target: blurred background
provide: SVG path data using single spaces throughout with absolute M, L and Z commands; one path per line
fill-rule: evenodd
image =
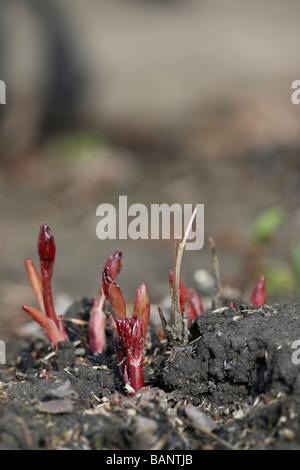
M 103 263 L 114 249 L 123 251 L 123 268 L 118 281 L 127 301 L 132 303 L 135 290 L 143 281 L 147 282 L 151 302 L 156 303 L 169 294 L 168 271 L 172 264 L 173 241 L 99 240 L 96 235 L 96 207 L 104 202 L 117 205 L 119 195 L 128 195 L 128 205 L 138 202 L 149 206 L 154 203 L 205 203 L 205 245 L 201 251 L 185 251 L 181 272 L 183 280 L 203 293 L 208 289 L 212 267 L 208 238 L 213 235 L 217 247 L 223 284 L 227 292 L 248 300 L 258 275 L 266 274 L 268 301 L 297 300 L 300 283 L 300 107 L 291 103 L 291 83 L 299 77 L 300 36 L 299 31 L 300 3 L 296 0 L 251 0 L 85 0 L 0 0 L 0 79 L 6 82 L 6 105 L 0 105 L 0 312 L 0 336 L 2 340 L 16 334 L 29 319 L 20 307 L 24 303 L 36 305 L 24 268 L 24 258 L 32 257 L 38 267 L 37 240 L 40 224 L 47 222 L 54 233 L 57 249 L 53 281 L 53 290 L 58 313 L 81 296 L 92 297 L 98 293 Z

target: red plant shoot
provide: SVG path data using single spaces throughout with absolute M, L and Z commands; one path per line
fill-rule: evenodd
M 90 313 L 89 330 L 89 345 L 92 352 L 102 353 L 104 351 L 106 338 L 105 337 L 105 324 L 106 318 L 104 308 L 106 298 L 103 289 L 103 282 L 101 282 L 99 293 L 97 297 L 94 301 L 94 303 Z M 105 265 L 110 271 L 112 277 L 116 278 L 121 268 L 121 264 L 122 252 L 115 251 L 111 253 L 106 262 Z
M 134 314 L 130 319 L 126 315 L 126 305 L 122 293 L 118 284 L 112 276 L 109 268 L 105 267 L 103 271 L 103 288 L 105 296 L 112 306 L 115 317 L 110 316 L 114 334 L 116 354 L 124 377 L 125 385 L 130 379 L 130 385 L 135 392 L 144 386 L 143 369 L 143 351 L 150 313 L 150 307 L 146 285 L 144 283 L 137 289 L 134 304 Z M 129 375 L 127 369 L 127 363 L 129 368 Z
M 24 311 L 25 311 L 44 329 L 49 339 L 53 344 L 55 346 L 57 346 L 57 342 L 62 341 L 62 339 L 61 333 L 53 321 L 43 313 L 41 312 L 37 309 L 33 307 L 25 305 L 22 306 L 22 307 Z
M 114 344 L 117 357 L 118 361 L 118 366 L 124 379 L 125 385 L 127 384 L 129 380 L 127 366 L 127 353 L 120 336 L 119 335 L 116 323 L 114 316 L 111 313 L 109 316 L 112 327 L 114 339 Z
M 43 224 L 40 228 L 40 232 L 38 240 L 38 252 L 40 260 L 40 267 L 42 282 L 42 287 L 44 303 L 47 316 L 58 326 L 58 320 L 56 316 L 53 304 L 51 285 L 51 280 L 52 276 L 56 250 L 53 234 L 47 224 Z
M 42 224 L 40 230 L 38 241 L 38 252 L 40 260 L 41 266 L 41 271 L 42 279 L 45 275 L 51 279 L 52 275 L 54 262 L 55 260 L 56 248 L 54 238 L 52 232 L 47 224 Z
M 25 266 L 27 273 L 29 279 L 34 293 L 38 302 L 41 311 L 45 313 L 45 309 L 43 297 L 43 289 L 42 280 L 40 275 L 36 269 L 31 258 L 26 258 L 25 261 Z
M 113 278 L 111 274 L 108 266 L 105 266 L 102 275 L 102 285 L 104 294 L 107 300 L 111 303 L 115 316 L 121 318 L 126 318 L 126 304 L 120 289 L 117 283 Z M 113 315 L 109 316 L 113 331 L 115 349 L 118 360 L 118 364 L 124 379 L 125 385 L 128 381 L 127 367 L 126 360 L 127 355 L 126 350 L 120 337 L 118 331 L 116 324 L 116 321 Z
M 105 268 L 106 266 L 110 271 L 111 275 L 115 278 L 117 277 L 120 271 L 122 266 L 121 261 L 122 257 L 122 253 L 118 251 L 113 251 L 108 258 L 105 264 Z
M 250 301 L 252 303 L 255 305 L 260 306 L 266 304 L 266 293 L 265 278 L 264 276 L 260 276 L 254 288 Z
M 192 319 L 194 319 L 203 313 L 202 299 L 201 298 L 197 291 L 192 288 L 187 288 L 181 280 L 179 280 L 180 299 L 179 300 L 181 311 L 184 306 L 185 297 L 187 300 L 187 310 L 186 312 L 190 323 Z M 169 270 L 169 277 L 171 286 L 173 282 L 173 270 Z
M 194 314 L 195 315 L 194 318 L 195 318 L 203 313 L 203 308 L 202 299 L 201 297 L 196 290 L 190 287 L 188 288 L 189 298 L 189 299 L 193 308 Z
M 143 327 L 143 323 L 141 319 L 138 315 L 133 315 L 133 318 L 116 318 L 116 324 L 119 335 L 126 351 L 130 375 L 130 385 L 134 390 L 135 392 L 144 386 L 143 367 L 143 350 L 144 344 Z
M 150 305 L 149 301 L 147 288 L 145 283 L 143 283 L 136 291 L 135 299 L 134 304 L 134 314 L 142 318 L 143 334 L 144 340 L 146 337 L 150 314 Z
M 51 284 L 56 249 L 53 234 L 47 224 L 41 225 L 38 241 L 38 251 L 40 262 L 40 270 L 41 274 L 39 274 L 30 258 L 25 258 L 25 265 L 28 277 L 38 302 L 40 310 L 30 306 L 24 305 L 22 307 L 31 317 L 45 329 L 47 335 L 55 347 L 59 341 L 67 340 L 68 337 L 62 321 L 62 317 L 57 318 L 53 304 Z
M 103 271 L 102 280 L 102 284 L 104 293 L 106 298 L 111 304 L 116 317 L 126 318 L 126 306 L 125 301 L 121 292 L 119 285 L 111 273 L 109 268 L 106 266 Z
M 91 352 L 103 353 L 105 346 L 105 321 L 106 319 L 104 311 L 105 298 L 104 295 L 99 294 L 99 295 L 94 301 L 93 307 L 90 312 L 89 329 L 89 345 Z

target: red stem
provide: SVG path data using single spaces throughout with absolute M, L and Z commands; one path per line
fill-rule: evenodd
M 105 322 L 106 318 L 105 316 L 104 309 L 105 297 L 103 292 L 100 292 L 98 298 L 95 299 L 93 307 L 90 312 L 89 331 L 89 346 L 92 352 L 102 353 L 105 348 Z
M 112 327 L 113 332 L 115 349 L 118 361 L 118 363 L 121 373 L 124 378 L 125 385 L 128 381 L 127 368 L 127 364 L 126 360 L 127 356 L 126 350 L 119 335 L 116 323 L 114 318 L 112 314 L 109 315 L 109 316 Z
M 65 328 L 63 321 L 62 315 L 61 314 L 58 318 L 58 326 L 61 336 L 61 341 L 68 341 L 69 339 L 66 331 Z
M 41 312 L 37 309 L 33 307 L 27 305 L 23 305 L 22 307 L 26 312 L 30 314 L 33 319 L 44 329 L 48 337 L 55 347 L 56 346 L 58 342 L 64 340 L 61 336 L 61 332 L 59 330 L 50 318 L 48 318 L 45 314 Z
M 43 287 L 43 297 L 46 314 L 59 328 L 59 323 L 54 309 L 52 297 L 51 284 L 51 280 L 55 258 L 56 250 L 54 238 L 51 230 L 47 224 L 40 225 L 40 231 L 38 239 L 38 252 L 40 260 L 40 265 L 41 275 Z
M 51 284 L 51 278 L 49 278 L 47 271 L 43 269 L 41 273 L 42 277 L 43 285 L 43 296 L 46 314 L 56 325 L 58 327 L 60 326 L 59 325 L 54 308 L 52 295 Z
M 134 358 L 128 358 L 128 362 L 130 375 L 130 384 L 133 389 L 134 389 L 136 393 L 138 390 L 144 386 L 143 365 L 143 355 L 136 359 Z

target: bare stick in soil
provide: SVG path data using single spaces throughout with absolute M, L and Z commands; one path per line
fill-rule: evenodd
M 185 420 L 185 424 L 189 427 L 191 427 L 206 435 L 211 438 L 211 439 L 216 441 L 220 444 L 226 448 L 230 450 L 237 450 L 236 447 L 232 446 L 231 444 L 220 437 L 214 433 L 208 430 L 201 426 L 195 424 L 188 420 Z
M 217 254 L 215 244 L 213 237 L 209 237 L 210 246 L 211 254 L 212 252 L 213 268 L 213 273 L 215 284 L 215 286 L 213 296 L 213 308 L 218 308 L 222 306 L 222 286 L 220 278 L 220 274 L 219 263 Z
M 170 325 L 167 324 L 160 306 L 158 309 L 163 328 L 170 344 L 178 344 L 185 346 L 188 344 L 188 327 L 187 304 L 187 299 L 185 299 L 183 309 L 180 308 L 180 271 L 183 252 L 185 247 L 189 232 L 196 214 L 197 208 L 195 208 L 182 240 L 176 240 L 173 257 L 173 281 L 171 287 L 171 316 Z
M 7 423 L 14 422 L 14 421 L 20 425 L 24 433 L 24 434 L 27 444 L 29 450 L 33 450 L 34 448 L 32 437 L 27 425 L 23 418 L 19 416 L 14 416 L 12 417 L 8 416 L 0 419 L 0 435 L 1 433 L 3 428 L 6 432 L 10 434 L 15 438 L 17 437 L 13 434 L 13 432 L 6 430 L 4 428 Z

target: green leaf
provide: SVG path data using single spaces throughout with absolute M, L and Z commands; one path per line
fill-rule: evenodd
M 268 258 L 264 258 L 262 262 L 263 266 L 263 271 L 266 279 L 267 291 L 269 293 L 282 293 L 293 292 L 294 288 L 294 279 L 293 272 L 289 264 L 276 260 Z
M 57 155 L 57 158 L 71 161 L 78 160 L 90 160 L 99 156 L 99 150 L 110 147 L 108 141 L 103 135 L 90 133 L 85 133 L 64 133 L 56 136 L 49 140 L 48 145 L 48 150 L 51 155 Z
M 285 209 L 280 206 L 276 206 L 265 210 L 260 213 L 254 222 L 253 227 L 253 236 L 254 242 L 259 244 L 268 242 L 274 235 L 278 229 L 283 223 L 285 220 L 287 215 Z

